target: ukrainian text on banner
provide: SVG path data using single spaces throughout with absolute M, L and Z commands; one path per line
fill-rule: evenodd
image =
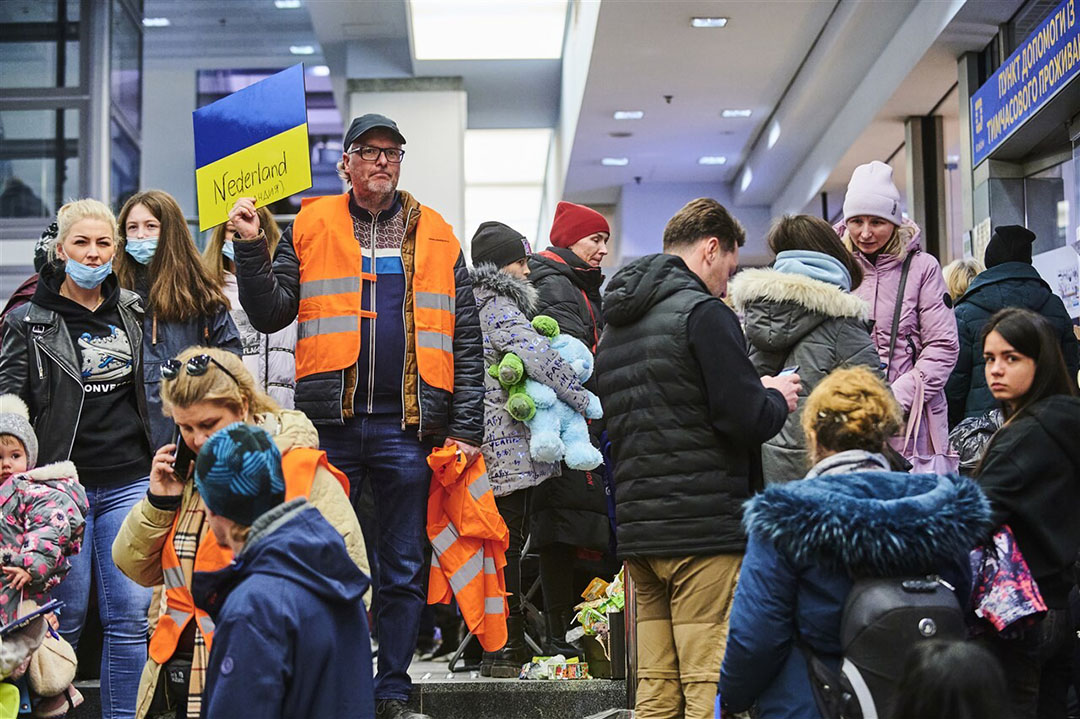
M 307 189 L 312 185 L 308 139 L 303 64 L 298 64 L 195 111 L 193 115 L 197 193 L 200 231 L 227 222 L 229 212 L 238 197 L 254 197 L 258 208 Z
M 1003 141 L 1080 72 L 1080 25 L 1077 21 L 1076 0 L 1064 0 L 1039 27 L 1018 48 L 971 98 L 971 118 L 973 133 L 973 164 L 978 165 Z

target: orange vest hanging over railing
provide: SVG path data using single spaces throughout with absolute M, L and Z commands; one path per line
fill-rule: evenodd
M 355 237 L 349 206 L 349 194 L 339 195 L 305 199 L 293 225 L 293 243 L 300 265 L 300 294 L 296 356 L 296 379 L 316 373 L 339 370 L 356 363 L 361 348 L 360 319 L 377 317 L 375 311 L 361 309 L 363 281 L 377 282 L 375 272 L 363 272 L 361 249 Z M 434 210 L 421 206 L 416 232 L 414 268 L 406 268 L 407 281 L 411 277 L 416 354 L 419 374 L 427 384 L 453 393 L 453 350 L 456 286 L 453 270 L 462 250 L 448 223 Z
M 178 511 L 163 547 L 161 557 L 165 589 L 166 607 L 160 618 L 150 641 L 149 654 L 159 666 L 172 658 L 187 623 L 194 617 L 203 636 L 208 652 L 211 647 L 215 625 L 207 613 L 195 606 L 190 589 L 186 584 L 181 564 L 174 545 L 180 515 Z M 342 472 L 328 462 L 325 452 L 311 448 L 296 447 L 286 452 L 281 462 L 286 485 L 285 502 L 300 496 L 309 497 L 317 470 L 322 465 L 341 483 L 347 497 L 349 490 L 349 481 Z M 199 543 L 194 564 L 194 572 L 216 571 L 224 568 L 233 560 L 231 549 L 220 546 L 214 537 L 208 532 Z
M 497 651 L 505 645 L 507 638 L 506 618 L 507 614 L 505 583 L 503 569 L 506 565 L 505 552 L 509 544 L 509 532 L 496 507 L 482 455 L 466 468 L 464 456 L 454 447 L 434 449 L 427 459 L 433 473 L 429 495 L 427 532 L 433 548 L 428 594 L 428 604 L 447 603 L 455 596 L 470 632 L 477 637 L 485 651 Z

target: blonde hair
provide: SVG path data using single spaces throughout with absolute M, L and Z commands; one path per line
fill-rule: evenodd
M 951 298 L 955 301 L 965 293 L 969 287 L 972 280 L 986 268 L 976 258 L 955 260 L 946 265 L 942 271 Z
M 229 304 L 221 288 L 221 283 L 215 283 L 201 261 L 182 211 L 175 199 L 166 192 L 159 190 L 146 190 L 131 197 L 124 205 L 119 216 L 119 226 L 123 229 L 129 214 L 136 205 L 143 205 L 161 224 L 158 247 L 148 267 L 149 287 L 148 309 L 161 320 L 183 322 L 214 315 L 220 308 L 228 308 Z M 137 263 L 119 246 L 114 263 L 122 288 L 135 290 Z
M 103 203 L 94 199 L 87 198 L 72 201 L 63 205 L 57 212 L 57 224 L 58 230 L 56 238 L 49 245 L 49 252 L 50 258 L 56 258 L 56 247 L 61 246 L 71 231 L 73 226 L 82 220 L 91 219 L 106 222 L 112 229 L 113 241 L 119 255 L 119 235 L 117 221 L 111 209 Z
M 222 250 L 226 237 L 226 222 L 216 227 L 202 254 L 202 262 L 213 279 L 219 287 L 224 284 L 225 260 L 222 254 Z M 281 231 L 272 214 L 266 206 L 256 209 L 260 222 L 260 226 L 267 239 L 267 244 L 270 257 L 273 257 L 281 237 Z
M 906 254 L 906 246 L 913 235 L 914 230 L 902 225 L 894 225 L 894 230 L 888 241 L 885 243 L 879 252 L 885 254 L 902 257 Z M 847 228 L 845 223 L 845 228 L 841 237 L 842 241 L 849 252 L 854 253 L 857 248 Z
M 801 420 L 811 456 L 815 462 L 830 454 L 853 449 L 880 452 L 888 438 L 896 434 L 902 425 L 902 410 L 881 378 L 864 367 L 837 369 L 819 382 L 806 401 Z
M 202 402 L 211 402 L 229 409 L 238 414 L 242 414 L 246 408 L 250 414 L 277 413 L 281 409 L 274 400 L 258 388 L 254 378 L 237 355 L 222 349 L 194 345 L 182 351 L 176 358 L 183 365 L 175 379 L 162 381 L 160 393 L 164 414 L 170 415 L 173 407 L 187 408 Z M 207 354 L 231 373 L 233 378 L 211 363 L 204 374 L 196 376 L 188 374 L 184 366 L 192 357 Z

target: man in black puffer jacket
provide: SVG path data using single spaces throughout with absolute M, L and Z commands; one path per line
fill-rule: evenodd
M 366 533 L 376 532 L 379 573 L 375 603 L 380 647 L 375 689 L 377 719 L 416 719 L 423 716 L 406 709 L 412 686 L 408 670 L 416 645 L 421 611 L 426 603 L 422 583 L 426 547 L 426 505 L 431 474 L 426 458 L 434 444 L 454 445 L 471 461 L 479 455 L 484 433 L 483 339 L 468 270 L 453 230 L 438 213 L 397 188 L 405 141 L 392 119 L 371 113 L 355 119 L 346 134 L 339 172 L 352 188 L 347 194 L 306 200 L 291 227 L 283 234 L 272 261 L 251 198 L 240 198 L 229 217 L 237 229 L 234 247 L 240 301 L 257 331 L 271 333 L 298 319 L 295 405 L 318 425 L 321 445 L 332 463 L 349 476 L 354 507 L 365 483 L 370 485 L 379 518 L 360 517 Z
M 1075 383 L 1080 363 L 1080 350 L 1073 328 L 1073 323 L 1061 298 L 1056 295 L 1032 265 L 1032 245 L 1036 238 L 1035 234 L 1022 226 L 1004 226 L 996 228 L 985 252 L 986 270 L 975 277 L 968 289 L 957 301 L 955 309 L 960 346 L 957 362 L 946 386 L 950 429 L 965 418 L 980 416 L 999 406 L 986 384 L 981 334 L 984 325 L 995 312 L 1006 307 L 1021 307 L 1040 314 L 1049 321 L 1060 339 L 1063 356 L 1071 378 Z
M 643 719 L 661 716 L 711 717 L 726 639 L 728 615 L 747 540 L 741 525 L 742 503 L 763 486 L 760 445 L 779 431 L 797 402 L 798 375 L 759 378 L 747 356 L 747 346 L 735 314 L 720 300 L 738 263 L 738 249 L 745 241 L 745 231 L 717 201 L 703 198 L 690 202 L 669 221 L 664 233 L 664 254 L 642 257 L 614 276 L 604 299 L 606 327 L 599 348 L 596 372 L 615 461 L 617 539 L 621 558 L 627 559 L 637 598 L 638 674 L 636 716 Z

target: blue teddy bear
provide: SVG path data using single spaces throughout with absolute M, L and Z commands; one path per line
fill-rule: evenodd
M 603 455 L 591 442 L 586 419 L 598 419 L 603 416 L 600 399 L 589 391 L 589 403 L 584 416 L 559 399 L 553 389 L 528 378 L 525 383 L 525 391 L 535 404 L 535 414 L 525 422 L 531 433 L 530 452 L 534 459 L 544 462 L 564 461 L 569 468 L 577 470 L 593 470 L 603 463 Z M 550 338 L 550 344 L 570 367 L 581 383 L 592 376 L 594 362 L 592 354 L 584 343 L 569 335 L 560 333 L 557 321 L 545 315 L 539 315 L 533 321 L 534 328 L 540 333 Z

